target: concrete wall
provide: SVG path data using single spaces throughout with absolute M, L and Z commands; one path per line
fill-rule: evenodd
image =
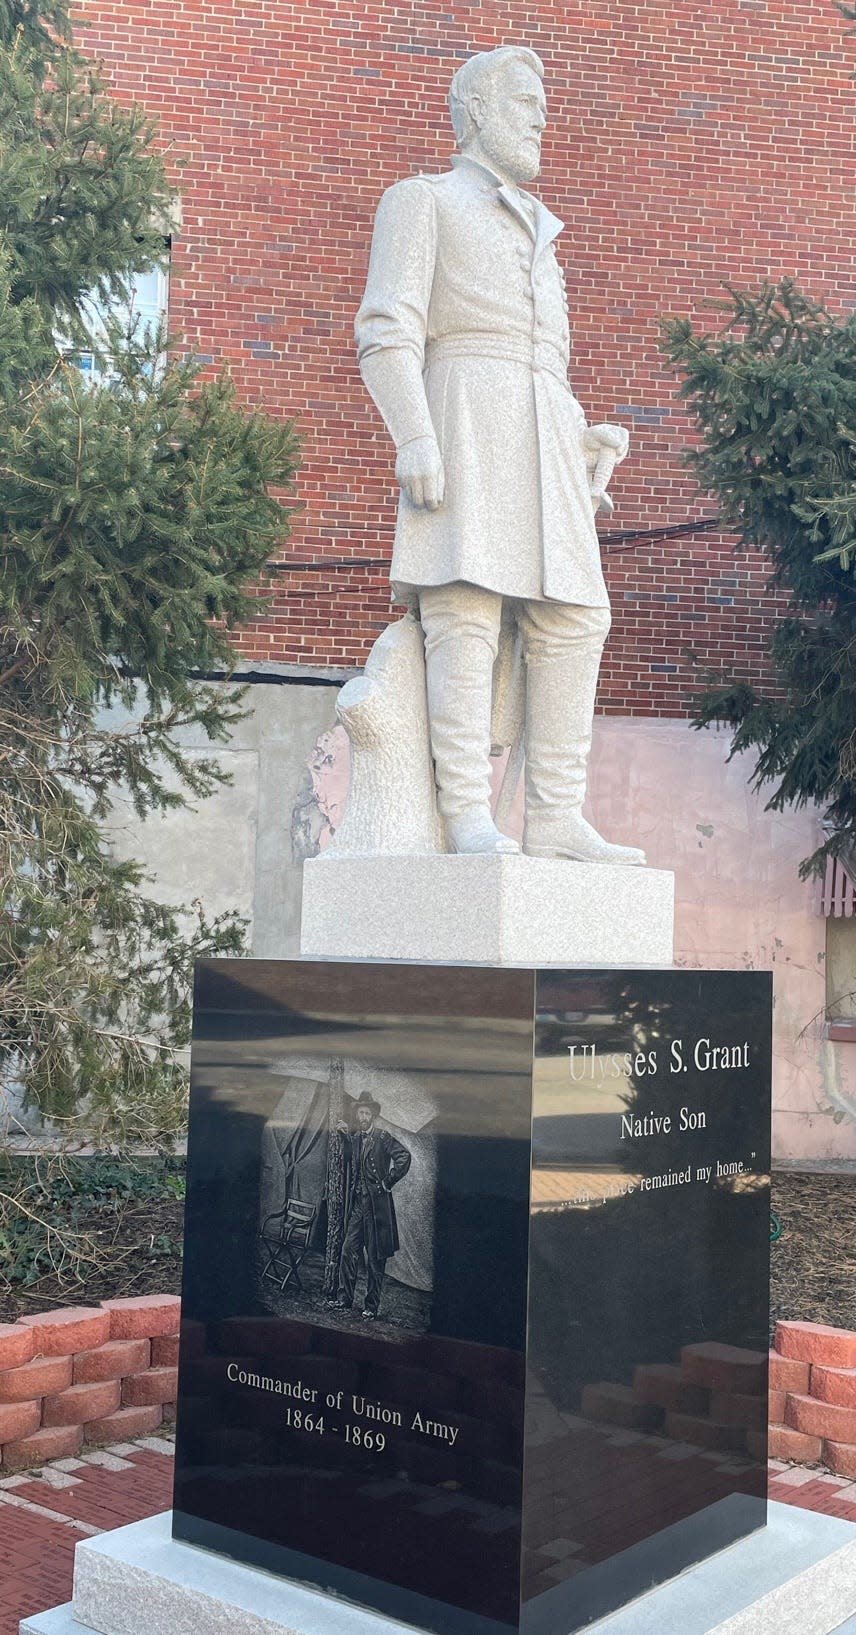
M 336 693 L 351 671 L 310 672 L 295 681 L 285 668 L 259 666 L 255 674 L 265 677 L 251 686 L 246 702 L 247 718 L 236 726 L 227 747 L 212 747 L 202 732 L 177 734 L 189 757 L 210 758 L 215 752 L 233 781 L 193 808 L 174 810 L 140 822 L 128 800 L 116 798 L 109 830 L 116 855 L 138 860 L 146 870 L 145 892 L 152 898 L 190 909 L 197 899 L 210 917 L 234 909 L 247 920 L 249 948 L 256 958 L 292 957 L 299 952 L 300 866 L 303 856 L 313 854 L 327 817 L 315 794 L 310 763 L 325 760 L 315 746 L 333 724 Z M 36 1109 L 25 1107 L 19 1087 L 13 1085 L 0 1093 L 0 1143 L 50 1145 L 59 1134 L 53 1126 L 46 1129 Z M 104 718 L 113 726 L 121 725 L 126 717 L 117 710 Z
M 750 764 L 745 758 L 727 761 L 727 735 L 693 732 L 684 721 L 601 718 L 596 724 L 591 770 L 591 814 L 611 838 L 644 844 L 652 865 L 676 870 L 676 962 L 690 967 L 773 969 L 775 993 L 774 1151 L 778 1162 L 856 1160 L 856 1045 L 825 1039 L 825 921 L 818 912 L 818 887 L 798 880 L 799 862 L 817 845 L 818 825 L 813 812 L 768 813 L 748 784 Z M 322 849 L 340 815 L 348 788 L 347 738 L 334 720 L 335 686 L 292 683 L 252 687 L 250 715 L 222 756 L 235 782 L 192 813 L 171 814 L 139 825 L 126 814 L 116 836 L 122 850 L 143 860 L 156 878 L 156 890 L 176 903 L 199 897 L 211 912 L 235 906 L 251 920 L 251 950 L 256 957 L 293 957 L 298 951 L 302 859 Z M 519 791 L 513 825 L 522 817 Z
M 248 941 L 254 958 L 290 958 L 299 951 L 300 868 L 304 856 L 314 854 L 325 818 L 314 795 L 310 763 L 317 758 L 316 743 L 334 723 L 335 697 L 348 672 L 295 680 L 283 673 L 251 685 L 245 704 L 247 717 L 235 727 L 228 746 L 212 746 L 202 732 L 179 735 L 190 757 L 209 758 L 214 753 L 233 781 L 193 807 L 154 815 L 141 824 L 127 801 L 117 800 L 110 832 L 117 855 L 137 858 L 147 871 L 147 893 L 170 903 L 189 905 L 197 898 L 210 916 L 234 908 L 248 921 Z

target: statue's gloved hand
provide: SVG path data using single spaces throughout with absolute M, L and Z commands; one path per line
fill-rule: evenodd
M 584 428 L 582 435 L 582 445 L 589 481 L 594 512 L 601 510 L 611 517 L 614 511 L 614 504 L 607 490 L 614 469 L 626 456 L 629 446 L 629 434 L 624 427 L 607 423 Z
M 615 454 L 615 464 L 620 463 L 626 457 L 629 447 L 629 433 L 625 427 L 608 423 L 600 423 L 593 426 L 586 426 L 583 432 L 583 451 L 589 459 L 595 462 L 603 450 L 608 450 Z
M 407 497 L 413 505 L 434 511 L 443 503 L 445 484 L 444 466 L 438 443 L 434 436 L 420 436 L 402 445 L 398 451 L 395 469 L 396 478 Z

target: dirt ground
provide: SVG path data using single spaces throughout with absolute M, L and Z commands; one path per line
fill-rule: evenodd
M 69 1268 L 62 1277 L 44 1276 L 29 1286 L 16 1282 L 6 1291 L 0 1290 L 0 1322 L 11 1322 L 23 1315 L 62 1305 L 97 1304 L 100 1299 L 146 1294 L 180 1294 L 181 1285 L 181 1248 L 184 1206 L 181 1200 L 130 1199 L 119 1211 L 90 1208 L 80 1209 L 75 1225 L 97 1244 L 99 1265 L 82 1267 L 82 1280 L 77 1280 Z
M 782 1231 L 771 1247 L 771 1321 L 791 1317 L 856 1329 L 856 1175 L 779 1172 L 773 1178 L 772 1206 Z M 105 1249 L 109 1248 L 109 1263 L 85 1276 L 82 1282 L 45 1277 L 27 1288 L 16 1284 L 8 1294 L 0 1294 L 0 1322 L 55 1305 L 89 1303 L 112 1296 L 180 1292 L 180 1248 L 184 1205 L 179 1201 L 131 1200 L 120 1214 L 99 1219 L 97 1210 L 78 1223 L 87 1231 L 100 1236 Z

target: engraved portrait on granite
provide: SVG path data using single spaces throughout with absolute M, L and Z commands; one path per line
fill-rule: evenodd
M 433 1224 L 436 1177 L 435 1108 L 423 1089 L 400 1074 L 341 1058 L 331 1058 L 327 1077 L 302 1077 L 293 1063 L 280 1099 L 262 1133 L 259 1209 L 258 1299 L 270 1313 L 296 1317 L 313 1313 L 313 1320 L 349 1327 L 376 1326 L 420 1332 L 429 1326 L 433 1276 Z

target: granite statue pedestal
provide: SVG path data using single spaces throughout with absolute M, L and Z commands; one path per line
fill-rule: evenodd
M 205 961 L 197 971 L 174 1527 L 177 1539 L 219 1550 L 437 1635 L 567 1635 L 764 1524 L 766 1515 L 766 1373 L 768 1325 L 770 977 L 759 973 L 520 968 L 302 960 L 296 962 Z M 375 1109 L 368 1136 L 359 1118 Z
M 412 1635 L 412 1627 L 173 1540 L 169 1512 L 77 1544 L 73 1602 L 22 1620 L 19 1635 L 206 1635 Z M 856 1610 L 856 1525 L 789 1505 L 771 1504 L 768 1526 L 589 1628 L 589 1635 L 772 1635 L 834 1635 Z
M 340 1601 L 438 1635 L 568 1635 L 765 1525 L 770 980 L 756 973 L 463 967 L 303 960 L 291 962 L 214 961 L 200 966 L 196 984 L 174 1536 L 325 1592 Z
M 765 1527 L 770 978 L 753 973 L 421 967 L 387 963 L 216 961 L 201 966 L 196 989 L 175 1512 L 78 1545 L 73 1603 L 24 1621 L 21 1635 L 237 1635 L 566 1635 L 585 1628 L 599 1635 L 829 1635 L 855 1608 L 856 1528 L 777 1506 Z M 396 1248 L 382 1259 L 378 1315 L 365 1317 L 370 1256 L 363 1232 L 352 1305 L 335 1305 L 354 1207 L 355 1109 L 373 1104 L 374 1168 L 386 1152 L 396 1208 Z M 345 1213 L 336 1245 L 337 1174 Z
M 667 871 L 511 855 L 429 854 L 319 857 L 304 864 L 300 956 L 311 959 L 331 957 L 509 965 L 658 966 L 671 964 L 673 948 L 674 875 Z

